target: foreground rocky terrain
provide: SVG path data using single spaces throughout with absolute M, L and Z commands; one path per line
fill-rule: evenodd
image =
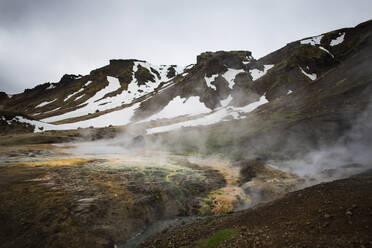
M 141 245 L 141 247 L 372 247 L 372 240 L 371 236 L 372 230 L 372 196 L 371 192 L 372 182 L 372 171 L 368 172 L 346 179 L 321 184 L 291 193 L 281 199 L 247 210 L 220 217 L 212 217 L 171 231 L 157 236 Z

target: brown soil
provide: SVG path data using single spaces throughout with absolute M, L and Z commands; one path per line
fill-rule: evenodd
M 360 175 L 345 179 L 318 185 L 288 194 L 283 198 L 255 208 L 220 217 L 212 217 L 202 221 L 176 229 L 168 233 L 159 235 L 143 243 L 141 247 L 270 247 L 372 247 L 372 170 Z M 230 237 L 216 246 L 201 246 L 202 242 L 216 236 L 224 230 L 231 231 L 239 234 Z

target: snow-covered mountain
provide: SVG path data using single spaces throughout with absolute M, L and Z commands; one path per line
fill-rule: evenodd
M 196 63 L 185 67 L 175 66 L 156 66 L 145 61 L 133 60 L 111 60 L 109 65 L 92 71 L 88 76 L 64 75 L 59 83 L 47 83 L 39 85 L 32 89 L 26 89 L 23 93 L 10 96 L 4 93 L 0 93 L 0 110 L 23 114 L 9 117 L 2 116 L 0 120 L 5 125 L 20 123 L 34 126 L 34 132 L 95 127 L 120 126 L 130 124 L 144 125 L 148 134 L 171 131 L 184 127 L 207 126 L 228 121 L 243 119 L 262 105 L 270 103 L 276 100 L 292 99 L 298 90 L 302 90 L 338 68 L 341 63 L 363 48 L 367 36 L 372 28 L 371 22 L 366 22 L 356 27 L 338 30 L 293 42 L 278 50 L 262 58 L 256 60 L 249 51 L 223 51 L 202 53 L 197 58 Z

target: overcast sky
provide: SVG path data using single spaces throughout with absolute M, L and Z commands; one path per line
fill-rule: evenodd
M 372 18 L 372 0 L 331 0 L 325 1 L 311 0 L 267 0 L 263 1 L 241 0 L 231 1 L 205 0 L 178 0 L 129 0 L 0 0 L 0 92 L 17 93 L 41 83 L 58 81 L 63 74 L 88 74 L 91 70 L 106 65 L 111 58 L 134 58 L 146 60 L 154 64 L 173 64 L 184 65 L 195 63 L 197 55 L 204 51 L 229 50 L 250 50 L 257 59 L 295 40 L 344 27 L 350 27 Z

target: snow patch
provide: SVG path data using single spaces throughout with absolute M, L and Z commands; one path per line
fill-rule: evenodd
M 182 74 L 185 68 L 181 66 L 175 65 L 176 66 L 172 66 L 175 70 L 176 71 L 176 75 L 175 76 L 179 74 Z
M 10 125 L 14 123 L 14 122 L 19 123 L 25 123 L 34 126 L 34 132 L 39 132 L 47 130 L 52 130 L 48 128 L 51 128 L 55 125 L 53 125 L 39 121 L 33 120 L 28 119 L 21 116 L 17 116 L 7 121 L 8 125 Z M 3 116 L 2 118 L 4 120 L 6 120 Z
M 84 96 L 86 95 L 84 94 L 82 94 L 82 95 L 75 98 L 74 101 L 76 101 L 83 97 Z
M 301 67 L 299 67 L 302 73 L 307 76 L 307 77 L 313 81 L 317 79 L 317 75 L 314 73 L 310 74 L 305 72 Z
M 125 125 L 130 123 L 135 111 L 140 105 L 140 103 L 136 103 L 129 107 L 119 110 L 108 113 L 94 118 L 82 121 L 77 122 L 58 125 L 53 125 L 50 130 L 67 130 L 81 128 L 87 128 L 92 126 L 96 128 L 105 127 L 111 125 L 116 126 L 120 126 Z
M 253 69 L 249 70 L 250 73 L 252 77 L 253 82 L 254 81 L 261 77 L 265 75 L 268 71 L 269 70 L 275 66 L 273 65 L 264 65 L 264 70 L 262 71 L 258 69 Z
M 300 41 L 301 44 L 309 44 L 314 46 L 316 45 L 320 45 L 321 40 L 323 37 L 323 35 L 318 35 L 320 36 L 316 36 L 303 40 Z
M 170 81 L 157 91 L 157 93 L 163 92 L 165 90 L 174 85 L 174 82 L 172 81 Z
M 225 99 L 220 101 L 220 103 L 222 107 L 227 107 L 225 106 L 229 105 L 233 98 L 232 98 L 231 94 Z
M 321 46 L 319 46 L 319 50 L 320 49 L 326 52 L 333 58 L 334 58 L 334 55 L 328 51 L 328 50 Z
M 340 44 L 344 41 L 345 33 L 338 33 L 341 35 L 339 36 L 335 39 L 331 40 L 330 45 L 331 46 L 335 46 Z
M 56 86 L 52 84 L 51 84 L 45 89 L 47 90 L 54 89 Z
M 99 111 L 99 103 L 102 103 L 99 100 L 107 94 L 113 92 L 117 90 L 121 87 L 120 83 L 118 79 L 113 77 L 107 76 L 107 79 L 109 83 L 106 87 L 97 92 L 94 96 L 90 98 L 83 103 L 81 104 L 85 104 L 87 105 L 81 108 L 61 115 L 51 117 L 43 119 L 42 121 L 49 122 L 53 122 L 69 118 L 77 117 L 88 114 L 89 113 L 93 113 L 98 109 Z M 78 98 L 74 99 L 77 100 Z M 81 97 L 84 95 L 80 96 Z
M 237 107 L 233 108 L 233 111 L 238 112 L 247 113 L 251 112 L 258 107 L 266 103 L 268 103 L 268 100 L 267 100 L 265 95 L 262 95 L 259 100 L 255 102 L 249 104 L 243 107 Z
M 194 96 L 187 98 L 189 99 L 182 98 L 178 96 L 173 99 L 158 113 L 153 115 L 144 121 L 149 121 L 158 119 L 167 118 L 173 118 L 178 116 L 189 115 L 195 115 L 212 112 L 212 111 L 203 104 L 198 96 Z
M 166 132 L 178 129 L 184 127 L 200 126 L 207 125 L 211 125 L 219 122 L 223 120 L 227 115 L 227 111 L 228 110 L 224 109 L 223 110 L 217 111 L 203 117 L 192 120 L 177 123 L 169 125 L 152 128 L 146 130 L 147 134 L 152 134 L 157 133 Z
M 136 61 L 133 66 L 132 73 L 132 80 L 128 85 L 128 89 L 121 92 L 121 93 L 111 97 L 102 98 L 107 94 L 116 91 L 121 88 L 120 82 L 117 78 L 108 76 L 107 79 L 109 83 L 106 87 L 97 92 L 94 96 L 88 99 L 84 102 L 80 104 L 81 108 L 72 111 L 64 114 L 43 119 L 43 121 L 49 122 L 53 122 L 75 117 L 83 116 L 97 111 L 103 111 L 121 106 L 124 104 L 132 104 L 137 99 L 155 91 L 159 86 L 163 82 L 169 81 L 167 74 L 170 67 L 174 68 L 177 74 L 183 73 L 184 68 L 179 66 L 156 66 L 143 61 Z M 148 81 L 143 84 L 139 85 L 137 79 L 135 78 L 135 74 L 139 66 L 146 68 L 154 77 L 154 81 Z M 151 67 L 160 73 L 160 79 L 158 75 L 152 72 Z M 74 99 L 76 101 L 85 95 L 82 95 Z M 92 82 L 90 81 L 83 86 L 86 87 Z
M 194 65 L 195 64 L 191 64 L 187 65 L 184 69 L 184 70 L 192 68 Z
M 234 80 L 235 80 L 236 75 L 240 73 L 244 73 L 245 71 L 242 69 L 236 69 L 228 68 L 228 70 L 223 74 L 222 75 L 226 80 L 228 83 L 228 87 L 231 89 L 233 89 L 233 87 L 235 84 Z
M 211 84 L 211 82 L 213 82 L 218 76 L 218 74 L 214 74 L 216 75 L 213 75 L 210 77 L 205 76 L 204 78 L 208 87 L 213 89 L 216 90 L 216 86 Z
M 92 126 L 96 128 L 102 127 L 106 127 L 110 125 L 116 126 L 117 125 L 119 126 L 128 124 L 133 116 L 135 111 L 140 105 L 140 102 L 126 108 L 108 113 L 95 118 L 90 119 L 73 123 L 70 123 L 58 125 L 51 124 L 40 121 L 33 120 L 27 119 L 21 116 L 17 116 L 12 119 L 7 121 L 10 126 L 14 122 L 26 123 L 35 127 L 34 132 L 40 132 L 52 130 L 69 130 L 81 128 L 87 128 Z M 4 121 L 5 119 L 3 116 L 2 118 Z
M 83 91 L 85 89 L 83 88 L 79 89 L 78 91 L 71 94 L 67 96 L 64 100 L 64 103 L 66 101 L 75 95 Z
M 246 56 L 245 59 L 247 60 L 243 60 L 242 63 L 246 65 L 247 64 L 248 64 L 252 61 L 253 57 L 251 56 Z
M 58 99 L 54 99 L 54 100 L 48 102 L 48 101 L 43 102 L 36 106 L 35 107 L 35 108 L 39 108 L 47 105 L 56 101 Z
M 225 107 L 226 105 L 202 117 L 196 119 L 158 127 L 150 128 L 146 130 L 147 134 L 151 134 L 172 131 L 184 127 L 202 126 L 215 124 L 219 122 L 226 121 L 233 119 L 241 119 L 245 118 L 244 114 L 251 112 L 258 107 L 268 102 L 264 94 L 259 100 L 248 105 L 243 107 L 238 108 L 234 107 Z M 230 96 L 225 100 L 229 99 L 231 101 L 232 97 Z
M 56 111 L 62 108 L 60 107 L 56 108 L 55 109 L 44 112 L 42 113 L 44 114 Z M 40 112 L 39 114 L 41 114 Z

